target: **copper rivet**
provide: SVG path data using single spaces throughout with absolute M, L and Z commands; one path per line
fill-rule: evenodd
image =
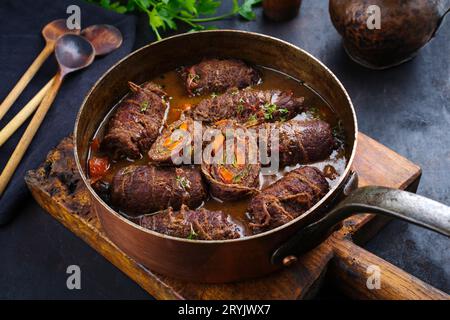
M 296 257 L 292 255 L 288 256 L 286 256 L 283 260 L 282 262 L 284 266 L 289 266 L 293 264 L 298 261 L 297 257 Z

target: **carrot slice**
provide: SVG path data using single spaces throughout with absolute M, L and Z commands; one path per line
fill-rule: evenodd
M 223 120 L 219 120 L 214 123 L 216 125 L 221 125 L 226 123 L 230 120 L 226 119 L 221 119 Z
M 179 129 L 183 130 L 188 131 L 188 124 L 187 122 L 183 122 L 179 127 Z
M 170 136 L 163 142 L 163 146 L 167 149 L 169 150 L 173 150 L 181 143 L 179 142 L 183 141 L 183 138 L 181 137 L 177 140 L 172 140 L 172 136 Z M 180 126 L 175 130 L 182 130 L 187 132 L 188 130 L 188 122 L 184 122 L 180 124 Z
M 181 141 L 181 139 L 176 141 L 173 141 L 170 136 L 169 138 L 166 139 L 163 144 L 164 147 L 169 150 L 173 150 L 178 146 Z
M 218 169 L 221 180 L 226 183 L 230 183 L 233 181 L 233 177 L 234 177 L 233 173 L 225 167 L 221 166 L 220 165 L 219 169 Z

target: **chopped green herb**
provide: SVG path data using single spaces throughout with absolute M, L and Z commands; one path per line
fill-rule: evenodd
M 235 183 L 239 183 L 243 177 L 244 175 L 244 171 L 241 172 L 234 176 L 232 180 L 234 184 Z
M 129 166 L 125 167 L 123 170 L 122 168 L 122 173 L 123 175 L 127 175 L 133 172 L 134 171 L 134 167 L 132 166 Z
M 280 114 L 285 114 L 289 113 L 289 110 L 285 108 L 282 108 L 278 109 L 278 110 Z
M 192 240 L 196 239 L 198 236 L 198 235 L 193 228 L 192 222 L 190 225 L 190 232 L 188 236 L 187 235 L 187 239 Z
M 237 166 L 237 158 L 236 154 L 233 154 L 233 159 L 232 166 L 236 168 Z
M 264 114 L 264 118 L 267 120 L 273 119 L 273 114 L 277 109 L 278 108 L 276 104 L 272 103 L 267 103 L 263 106 Z
M 337 125 L 332 128 L 332 133 L 335 139 L 339 141 L 345 141 L 345 135 L 343 125 L 341 120 L 339 120 L 337 124 Z
M 238 104 L 236 108 L 237 112 L 240 114 L 244 111 L 244 105 L 242 104 Z
M 180 176 L 176 176 L 176 180 L 178 184 L 178 186 L 182 189 L 186 191 L 190 188 L 190 181 L 185 177 Z
M 141 106 L 140 111 L 143 112 L 147 111 L 147 110 L 149 106 L 149 105 L 148 101 L 144 101 L 139 105 Z
M 309 109 L 309 113 L 311 114 L 313 118 L 319 118 L 320 114 L 320 110 L 316 107 L 310 107 Z
M 198 74 L 194 74 L 190 73 L 188 76 L 189 83 L 190 82 L 197 82 L 195 81 L 200 80 L 200 76 Z

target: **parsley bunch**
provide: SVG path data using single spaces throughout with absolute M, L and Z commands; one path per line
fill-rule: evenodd
M 125 13 L 139 11 L 146 13 L 149 20 L 149 24 L 159 41 L 161 39 L 160 30 L 177 29 L 177 22 L 182 22 L 192 27 L 191 31 L 205 30 L 207 28 L 200 23 L 221 20 L 235 15 L 239 15 L 247 20 L 252 20 L 256 17 L 252 9 L 253 6 L 262 2 L 262 0 L 244 0 L 239 3 L 239 0 L 231 0 L 233 4 L 231 11 L 221 15 L 216 15 L 217 9 L 221 4 L 221 0 L 128 0 L 127 4 L 123 1 L 100 0 L 87 0 L 88 2 L 95 3 L 105 8 L 121 13 Z

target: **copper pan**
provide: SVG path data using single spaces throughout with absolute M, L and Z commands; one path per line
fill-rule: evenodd
M 352 103 L 344 87 L 332 72 L 318 60 L 300 48 L 276 38 L 249 32 L 229 30 L 215 30 L 177 35 L 146 46 L 130 54 L 107 71 L 96 83 L 85 98 L 78 115 L 75 126 L 75 158 L 82 178 L 91 194 L 93 206 L 108 237 L 130 256 L 150 269 L 163 274 L 192 281 L 215 283 L 235 281 L 260 276 L 271 272 L 283 266 L 282 261 L 292 261 L 293 257 L 317 244 L 334 224 L 346 216 L 356 212 L 375 212 L 397 216 L 448 235 L 450 234 L 450 209 L 438 203 L 407 192 L 376 187 L 362 188 L 350 193 L 349 188 L 355 180 L 350 169 L 355 154 L 357 137 L 357 121 Z M 258 235 L 233 240 L 219 241 L 207 241 L 183 239 L 166 236 L 143 228 L 129 221 L 109 207 L 93 190 L 87 180 L 85 172 L 89 143 L 100 123 L 110 109 L 128 90 L 127 81 L 139 83 L 182 65 L 187 65 L 208 57 L 233 57 L 278 70 L 302 80 L 321 95 L 334 109 L 342 121 L 347 141 L 348 165 L 338 184 L 320 201 L 308 211 L 288 224 Z M 415 208 L 403 204 L 412 200 L 423 205 Z M 392 204 L 393 196 L 403 205 L 396 206 Z M 336 205 L 336 200 L 344 194 L 345 200 Z M 433 217 L 428 216 L 427 212 L 433 212 Z M 311 224 L 320 219 L 321 223 Z

